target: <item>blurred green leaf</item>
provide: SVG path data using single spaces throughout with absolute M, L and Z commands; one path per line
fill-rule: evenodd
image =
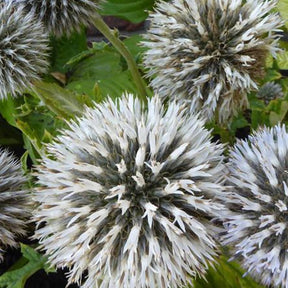
M 40 99 L 44 102 L 47 107 L 57 115 L 61 116 L 65 119 L 68 119 L 77 115 L 81 115 L 83 110 L 83 104 L 78 101 L 76 95 L 72 93 L 72 92 L 68 90 L 63 88 L 55 83 L 39 82 L 34 84 L 33 90 Z
M 75 91 L 80 95 L 84 94 L 90 96 L 92 100 L 99 102 L 107 97 L 108 95 L 112 98 L 119 97 L 125 91 L 137 93 L 136 87 L 132 80 L 130 72 L 122 65 L 120 54 L 111 46 L 98 44 L 93 46 L 91 50 L 93 53 L 82 58 L 80 62 L 75 62 L 77 61 L 70 62 L 70 76 L 66 88 L 70 90 Z
M 15 126 L 15 118 L 17 103 L 17 99 L 10 97 L 8 97 L 8 98 L 1 101 L 0 106 L 0 112 L 3 117 L 10 125 Z
M 86 35 L 85 31 L 82 31 L 82 33 L 74 33 L 69 37 L 64 36 L 61 38 L 51 37 L 51 44 L 52 48 L 51 55 L 51 71 L 56 71 L 64 73 L 67 72 L 67 68 L 65 65 L 71 58 L 86 50 L 87 50 L 87 46 Z
M 137 34 L 123 40 L 124 43 L 136 60 L 137 61 L 139 55 L 149 49 L 140 44 L 144 39 L 141 35 L 137 35 Z
M 20 145 L 23 143 L 22 136 L 20 132 L 20 131 L 13 127 L 3 118 L 2 118 L 0 114 L 0 146 L 11 146 Z
M 288 0 L 279 0 L 277 6 L 278 10 L 280 13 L 282 17 L 285 22 L 285 25 L 288 29 Z
M 44 269 L 47 273 L 53 271 L 47 263 L 47 259 L 32 248 L 26 245 L 21 244 L 21 251 L 24 258 L 25 259 L 21 258 L 9 271 L 0 276 L 0 288 L 23 288 L 27 279 L 40 269 Z
M 236 134 L 237 129 L 243 128 L 250 125 L 249 123 L 242 113 L 239 113 L 232 121 L 229 128 L 233 136 L 235 137 L 235 132 Z
M 253 129 L 257 129 L 258 126 L 263 125 L 268 125 L 269 127 L 269 116 L 270 112 L 268 110 L 267 112 L 266 106 L 263 101 L 259 100 L 256 96 L 255 93 L 251 93 L 248 97 L 251 111 L 251 126 Z
M 282 76 L 280 72 L 274 69 L 268 69 L 266 74 L 265 76 L 264 83 L 269 82 L 270 82 L 281 79 Z
M 102 8 L 100 12 L 102 15 L 107 15 L 116 16 L 124 19 L 134 23 L 138 23 L 143 21 L 147 18 L 148 14 L 147 10 L 151 10 L 154 4 L 155 0 L 120 0 L 122 1 L 116 0 L 107 0 L 102 6 Z
M 194 282 L 193 288 L 265 288 L 256 282 L 249 276 L 243 277 L 245 271 L 235 262 L 228 262 L 226 257 L 222 256 L 218 259 L 218 264 L 215 264 L 215 268 L 210 267 L 208 271 L 205 275 L 206 280 L 204 279 L 197 278 Z
M 269 118 L 271 126 L 273 126 L 283 121 L 283 120 L 287 114 L 288 110 L 288 103 L 287 101 L 283 101 L 281 104 L 281 107 L 279 112 L 277 113 L 273 111 L 270 112 Z
M 22 169 L 25 173 L 29 173 L 28 168 L 28 158 L 29 154 L 28 151 L 25 151 L 20 160 Z
M 277 58 L 277 62 L 279 69 L 288 70 L 288 51 L 283 51 L 282 53 L 278 53 Z

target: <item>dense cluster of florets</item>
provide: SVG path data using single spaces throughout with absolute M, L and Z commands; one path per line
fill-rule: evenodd
M 0 263 L 3 257 L 3 253 L 8 246 L 14 247 L 18 245 L 17 238 L 26 234 L 27 221 L 31 215 L 31 202 L 29 198 L 29 193 L 23 187 L 26 180 L 23 175 L 19 161 L 7 151 L 2 149 L 0 152 L 0 221 Z
M 252 89 L 257 89 L 256 79 L 263 74 L 263 70 L 265 57 L 270 50 L 274 54 L 277 46 L 277 37 L 276 33 L 282 22 L 278 15 L 270 12 L 275 6 L 277 1 L 249 0 L 245 1 L 233 0 L 174 0 L 170 2 L 160 1 L 156 7 L 156 11 L 150 14 L 150 28 L 144 36 L 147 40 L 143 43 L 149 50 L 145 53 L 144 62 L 145 66 L 150 69 L 148 76 L 153 76 L 151 83 L 152 87 L 164 98 L 168 97 L 188 102 L 208 120 L 214 118 L 221 122 L 226 122 L 241 109 L 248 105 L 246 94 Z
M 26 11 L 32 12 L 37 17 L 39 21 L 43 22 L 48 32 L 53 34 L 59 37 L 63 35 L 69 35 L 75 30 L 79 31 L 83 25 L 86 26 L 90 24 L 97 11 L 99 8 L 99 4 L 102 0 L 14 0 L 19 4 L 23 5 Z
M 263 100 L 266 105 L 268 105 L 271 100 L 274 100 L 278 98 L 282 98 L 284 95 L 283 90 L 280 84 L 273 82 L 268 82 L 259 88 L 259 89 L 256 95 L 259 99 Z
M 227 234 L 224 238 L 223 244 L 230 244 L 234 246 L 235 257 L 239 257 L 247 271 L 260 280 L 263 284 L 284 287 L 288 287 L 288 212 L 288 134 L 285 127 L 279 125 L 270 129 L 264 128 L 250 136 L 248 141 L 241 141 L 237 143 L 232 151 L 228 167 L 230 172 L 227 185 L 231 185 L 231 192 L 227 198 L 227 205 L 231 209 L 231 213 L 225 222 L 227 230 Z
M 9 94 L 15 96 L 17 92 L 21 92 L 30 86 L 32 81 L 39 79 L 39 74 L 46 72 L 46 68 L 48 67 L 47 54 L 48 35 L 45 32 L 42 24 L 36 21 L 32 13 L 25 13 L 22 8 L 17 5 L 13 5 L 11 1 L 2 1 L 0 4 L 0 82 L 0 100 L 6 99 Z
M 49 257 L 50 262 L 58 267 L 65 266 L 70 267 L 69 282 L 81 281 L 82 273 L 87 270 L 88 274 L 83 287 L 169 287 L 173 287 L 191 281 L 191 277 L 203 274 L 216 253 L 216 244 L 213 238 L 217 229 L 209 220 L 218 215 L 224 207 L 214 199 L 223 192 L 223 166 L 222 159 L 223 145 L 210 142 L 210 132 L 203 128 L 204 121 L 192 114 L 186 113 L 185 107 L 172 102 L 166 110 L 157 96 L 149 100 L 147 110 L 131 94 L 114 103 L 111 99 L 86 110 L 84 116 L 69 124 L 69 129 L 63 131 L 56 141 L 47 147 L 50 157 L 44 157 L 42 165 L 38 167 L 38 183 L 41 187 L 34 197 L 39 203 L 39 208 L 35 213 L 35 221 L 45 223 L 45 227 L 38 227 L 36 235 Z

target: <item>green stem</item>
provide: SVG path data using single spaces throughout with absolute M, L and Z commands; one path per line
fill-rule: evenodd
M 115 35 L 115 31 L 111 30 L 103 20 L 101 16 L 97 15 L 94 20 L 94 22 L 93 22 L 95 26 L 106 38 L 122 56 L 123 56 L 127 63 L 129 69 L 137 87 L 139 94 L 140 99 L 144 101 L 145 102 L 147 102 L 147 98 L 146 100 L 147 95 L 145 85 L 137 67 L 137 65 L 133 57 L 128 49 L 122 41 Z

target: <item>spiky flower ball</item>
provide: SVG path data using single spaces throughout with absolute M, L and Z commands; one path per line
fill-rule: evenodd
M 17 92 L 21 92 L 30 86 L 34 80 L 38 80 L 40 74 L 46 72 L 46 68 L 48 67 L 47 54 L 48 36 L 45 32 L 42 24 L 37 22 L 32 14 L 24 12 L 22 8 L 18 6 L 14 6 L 11 1 L 2 1 L 0 4 L 0 84 L 0 100 L 6 99 L 8 94 L 15 96 Z
M 58 267 L 67 266 L 71 268 L 69 282 L 80 281 L 83 272 L 88 270 L 88 275 L 83 287 L 117 287 L 121 288 L 140 287 L 175 287 L 197 275 L 202 275 L 213 258 L 216 246 L 213 236 L 217 227 L 208 221 L 222 211 L 223 206 L 214 199 L 222 194 L 223 184 L 222 144 L 211 143 L 209 131 L 203 128 L 203 121 L 192 115 L 186 114 L 183 106 L 172 102 L 166 110 L 157 96 L 148 101 L 147 111 L 142 107 L 140 100 L 134 99 L 132 95 L 124 95 L 116 104 L 109 100 L 92 108 L 87 109 L 83 117 L 69 124 L 69 129 L 63 131 L 56 141 L 47 147 L 51 157 L 44 158 L 41 166 L 37 168 L 40 188 L 34 199 L 40 203 L 39 208 L 35 213 L 35 221 L 47 224 L 37 229 L 36 236 L 47 253 L 52 264 Z
M 88 26 L 99 8 L 99 4 L 104 1 L 100 0 L 13 0 L 18 3 L 23 5 L 27 11 L 31 11 L 35 14 L 39 21 L 43 22 L 48 32 L 53 34 L 59 37 L 65 35 L 70 35 L 74 30 L 80 31 L 81 26 Z
M 264 61 L 268 51 L 275 53 L 277 45 L 277 37 L 275 33 L 282 23 L 280 17 L 274 13 L 269 13 L 271 9 L 275 7 L 277 1 L 253 0 L 174 0 L 168 3 L 163 1 L 159 2 L 154 13 L 150 15 L 150 27 L 143 43 L 149 50 L 145 53 L 144 62 L 145 66 L 150 69 L 148 76 L 153 76 L 152 87 L 162 96 L 191 102 L 192 107 L 203 114 L 209 120 L 215 117 L 221 122 L 228 121 L 239 109 L 248 106 L 246 94 L 252 88 L 256 89 L 257 85 L 255 81 L 263 73 Z
M 22 188 L 26 180 L 23 175 L 19 161 L 6 150 L 1 150 L 0 153 L 0 225 L 0 263 L 3 258 L 4 249 L 9 246 L 13 247 L 17 246 L 17 238 L 26 234 L 26 227 L 27 221 L 31 215 L 31 203 L 28 191 Z
M 271 100 L 275 100 L 275 99 L 283 97 L 284 95 L 281 85 L 277 83 L 273 82 L 267 82 L 259 89 L 256 95 L 259 99 L 263 100 L 266 105 L 268 105 Z
M 239 257 L 247 271 L 260 280 L 263 284 L 284 287 L 288 288 L 288 174 L 288 134 L 284 126 L 279 125 L 272 128 L 264 128 L 250 136 L 248 141 L 239 141 L 232 150 L 228 168 L 230 172 L 228 180 L 232 190 L 233 191 L 227 199 L 228 206 L 231 210 L 231 214 L 227 219 L 225 223 L 227 230 L 227 234 L 224 238 L 223 244 L 231 244 L 234 248 L 235 256 Z

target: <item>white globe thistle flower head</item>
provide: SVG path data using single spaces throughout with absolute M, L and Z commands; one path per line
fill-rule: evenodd
M 215 119 L 221 123 L 229 121 L 238 110 L 247 106 L 248 102 L 246 94 L 252 89 L 257 89 L 256 79 L 263 75 L 264 60 L 267 53 L 272 52 L 274 56 L 277 49 L 278 32 L 282 22 L 278 14 L 269 13 L 275 6 L 277 1 L 250 0 L 246 1 L 234 0 L 174 0 L 170 2 L 159 1 L 154 12 L 150 14 L 150 27 L 144 36 L 146 40 L 142 44 L 148 48 L 144 55 L 144 64 L 148 69 L 147 77 L 152 77 L 151 86 L 162 97 L 188 101 L 196 111 L 200 111 L 207 120 Z
M 264 101 L 264 102 L 267 106 L 271 100 L 274 100 L 278 98 L 282 98 L 284 95 L 283 90 L 280 84 L 273 82 L 267 82 L 259 89 L 256 95 L 256 97 Z
M 173 287 L 189 281 L 195 276 L 203 274 L 217 252 L 214 236 L 218 227 L 210 222 L 211 218 L 216 216 L 223 211 L 223 206 L 214 198 L 221 197 L 224 188 L 222 155 L 223 145 L 211 142 L 210 132 L 203 128 L 204 121 L 192 114 L 185 113 L 185 107 L 172 102 L 166 111 L 158 96 L 148 101 L 148 108 L 144 109 L 139 100 L 130 95 L 124 95 L 115 103 L 111 100 L 87 109 L 83 117 L 71 123 L 54 142 L 46 147 L 51 156 L 44 158 L 36 173 L 40 187 L 35 196 L 35 200 L 39 202 L 39 207 L 35 213 L 35 222 L 46 223 L 44 227 L 37 227 L 35 235 L 53 265 L 70 267 L 69 283 L 80 282 L 84 270 L 89 272 L 82 287 L 124 287 Z
M 26 181 L 21 169 L 21 166 L 18 160 L 6 150 L 1 149 L 0 152 L 0 225 L 0 263 L 3 258 L 3 254 L 6 247 L 16 247 L 18 244 L 18 238 L 27 234 L 27 222 L 31 216 L 31 200 L 28 191 L 23 188 Z
M 287 215 L 288 207 L 288 135 L 285 126 L 278 125 L 272 128 L 263 128 L 256 132 L 246 141 L 239 141 L 234 147 L 231 152 L 228 169 L 229 169 L 228 183 L 231 187 L 231 192 L 227 199 L 227 205 L 230 210 L 230 214 L 224 222 L 224 224 L 227 229 L 227 233 L 223 238 L 223 245 L 231 244 L 234 250 L 235 256 L 239 258 L 243 265 L 251 275 L 257 278 L 265 285 L 269 285 L 288 288 L 288 245 L 287 247 L 288 227 Z
M 92 21 L 100 7 L 100 3 L 104 1 L 101 0 L 13 0 L 24 6 L 25 10 L 33 12 L 39 21 L 43 22 L 48 32 L 56 36 L 56 37 L 60 37 L 64 35 L 68 36 L 74 31 L 80 31 L 82 26 L 88 26 Z
M 45 73 L 48 66 L 48 62 L 47 58 L 48 54 L 48 36 L 45 32 L 42 24 L 35 21 L 33 14 L 24 12 L 22 8 L 14 5 L 11 1 L 2 1 L 0 4 L 0 86 L 0 100 L 6 99 L 8 95 L 16 96 L 17 92 L 21 92 L 30 87 L 32 82 L 39 79 L 41 73 Z

